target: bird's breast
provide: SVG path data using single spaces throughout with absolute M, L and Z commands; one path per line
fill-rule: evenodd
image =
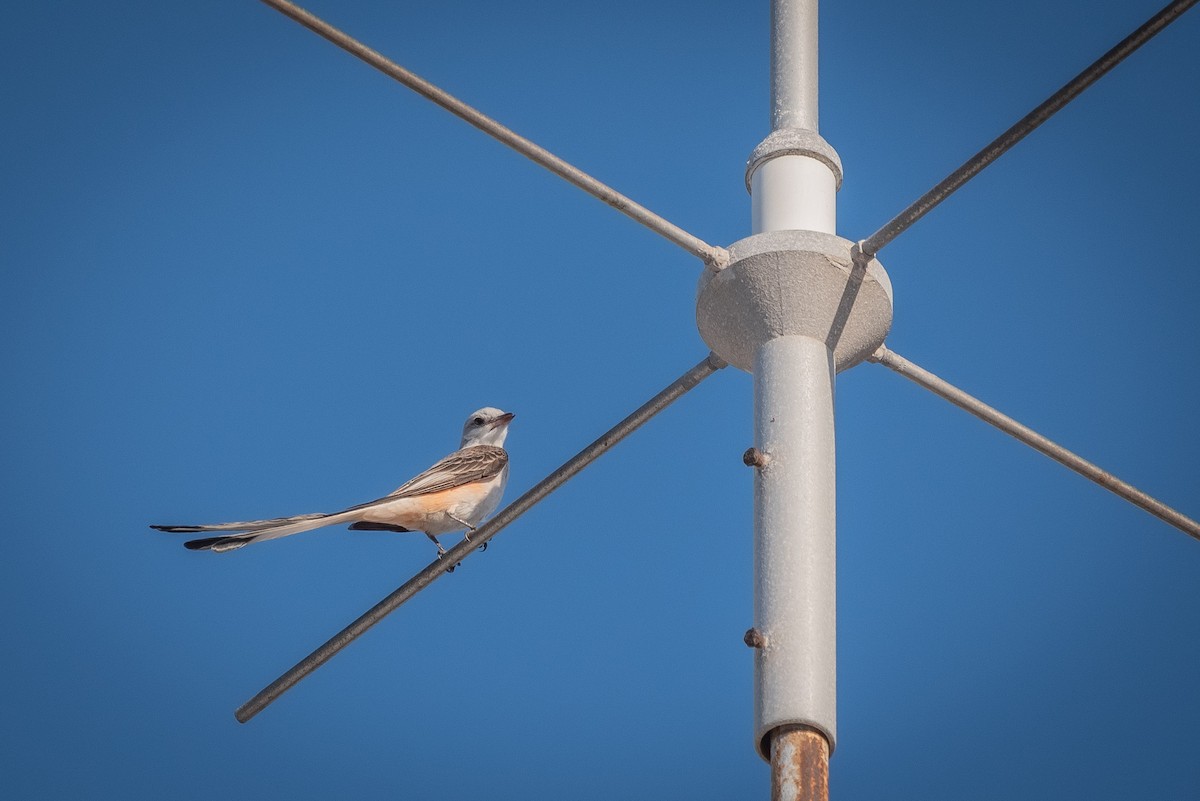
M 498 475 L 486 481 L 472 483 L 436 492 L 402 498 L 368 509 L 363 520 L 399 525 L 414 531 L 421 531 L 436 535 L 464 529 L 461 520 L 475 527 L 499 505 L 506 483 L 508 471 L 507 465 Z

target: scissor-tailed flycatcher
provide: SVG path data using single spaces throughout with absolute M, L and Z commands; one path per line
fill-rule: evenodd
M 326 526 L 350 522 L 349 529 L 423 532 L 436 544 L 439 556 L 446 552 L 436 535 L 462 530 L 471 531 L 499 505 L 508 477 L 508 456 L 503 448 L 508 426 L 515 415 L 490 407 L 486 407 L 473 413 L 464 424 L 460 449 L 442 459 L 385 497 L 330 514 L 308 514 L 264 520 L 188 526 L 152 525 L 153 529 L 168 532 L 235 532 L 218 536 L 188 541 L 184 546 L 193 550 L 232 551 L 254 542 L 273 539 Z

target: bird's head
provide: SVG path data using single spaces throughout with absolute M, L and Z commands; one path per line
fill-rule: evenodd
M 502 447 L 507 434 L 508 427 L 515 415 L 493 407 L 484 407 L 472 413 L 467 419 L 463 428 L 461 447 L 465 447 L 477 445 L 487 445 Z

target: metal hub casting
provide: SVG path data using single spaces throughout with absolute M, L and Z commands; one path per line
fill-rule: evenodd
M 853 268 L 852 242 L 834 235 L 808 231 L 788 230 L 759 233 L 730 245 L 730 265 L 718 271 L 707 269 L 700 278 L 697 301 L 697 324 L 702 338 L 717 355 L 742 370 L 752 372 L 755 351 L 764 343 L 781 336 L 797 335 L 823 340 L 833 350 L 838 372 L 865 361 L 884 341 L 892 323 L 892 289 L 888 276 L 878 261 L 872 258 L 865 270 Z

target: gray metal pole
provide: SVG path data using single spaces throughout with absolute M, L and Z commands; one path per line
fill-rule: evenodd
M 1053 441 L 887 348 L 881 345 L 870 359 L 887 367 L 1038 451 L 1200 541 L 1200 522 L 1194 520 Z
M 833 399 L 835 365 L 832 351 L 823 338 L 786 334 L 759 344 L 754 357 L 755 445 L 762 458 L 755 480 L 755 626 L 761 638 L 755 669 L 756 725 L 760 752 L 772 761 L 772 799 L 828 799 L 827 759 L 836 735 L 835 548 L 835 456 Z M 752 177 L 754 234 L 783 230 L 811 230 L 833 235 L 837 177 L 827 161 L 812 155 L 782 152 L 759 165 Z M 781 131 L 817 133 L 817 0 L 772 0 L 771 97 L 773 136 Z
M 451 570 L 472 552 L 486 545 L 491 538 L 626 437 L 715 372 L 725 367 L 726 363 L 715 354 L 711 354 L 652 398 L 477 529 L 469 540 L 465 538 L 442 557 L 437 559 L 237 709 L 234 715 L 239 722 L 246 723 L 302 679 L 435 580 Z
M 817 2 L 773 1 L 771 12 L 771 80 L 772 130 L 800 129 L 818 132 L 818 72 L 817 57 L 818 49 Z
M 261 0 L 268 5 L 501 142 L 527 158 L 621 212 L 711 265 L 721 268 L 727 262 L 727 255 L 723 249 L 709 244 L 677 226 L 479 111 L 288 0 Z
M 964 163 L 957 169 L 861 243 L 860 251 L 870 258 L 909 227 L 1047 120 L 1118 64 L 1193 6 L 1200 0 L 1173 0 L 1145 23 L 1086 68 L 1037 107 Z
M 784 756 L 777 739 L 783 728 L 800 723 L 821 731 L 831 751 L 836 725 L 835 525 L 834 356 L 822 340 L 801 336 L 785 336 L 771 340 L 758 349 L 754 371 L 756 446 L 767 462 L 758 470 L 755 488 L 755 534 L 756 628 L 766 641 L 756 656 L 757 717 L 761 751 L 772 759 L 773 775 L 783 775 L 775 763 Z

